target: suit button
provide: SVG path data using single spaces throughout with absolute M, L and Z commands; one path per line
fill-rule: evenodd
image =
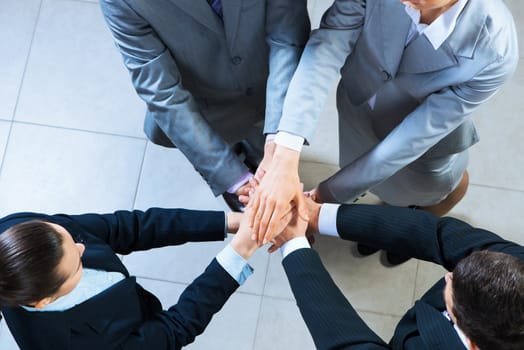
M 253 88 L 249 87 L 250 88 L 247 88 L 245 92 L 246 96 L 252 96 L 253 94 Z
M 385 70 L 383 70 L 382 73 L 382 77 L 384 81 L 388 81 L 392 79 L 392 77 L 390 73 Z
M 242 61 L 242 58 L 238 56 L 234 56 L 232 59 L 232 63 L 235 65 L 239 65 Z

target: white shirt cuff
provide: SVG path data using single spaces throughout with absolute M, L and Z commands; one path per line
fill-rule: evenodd
M 284 258 L 291 253 L 299 249 L 305 248 L 309 248 L 311 247 L 306 237 L 300 236 L 302 237 L 297 237 L 290 240 L 286 242 L 282 245 L 280 249 L 282 256 L 282 258 Z
M 299 152 L 301 152 L 304 141 L 304 138 L 300 136 L 294 135 L 284 131 L 279 131 L 276 135 L 274 141 L 277 144 Z
M 276 133 L 268 133 L 267 135 L 266 133 L 266 137 L 265 141 L 268 142 L 269 142 L 273 141 L 273 143 L 276 136 Z
M 240 256 L 229 244 L 224 247 L 222 251 L 217 254 L 216 258 L 218 262 L 226 271 L 227 273 L 241 285 L 245 282 L 248 277 L 253 273 L 253 269 L 242 256 Z
M 337 229 L 336 224 L 337 215 L 340 204 L 336 204 L 324 203 L 321 207 L 319 215 L 318 223 L 319 229 L 320 234 L 332 236 L 339 237 Z

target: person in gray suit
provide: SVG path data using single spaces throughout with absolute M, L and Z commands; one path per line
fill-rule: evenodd
M 467 149 L 479 140 L 470 115 L 494 94 L 515 70 L 518 60 L 518 45 L 512 16 L 502 0 L 417 0 L 403 2 L 396 0 L 336 0 L 323 16 L 319 29 L 312 33 L 288 90 L 278 130 L 299 136 L 299 140 L 310 140 L 330 89 L 341 75 L 337 93 L 337 105 L 339 116 L 340 171 L 319 184 L 311 193 L 318 202 L 349 202 L 369 190 L 386 203 L 399 206 L 419 206 L 440 216 L 446 213 L 463 197 L 468 185 L 467 165 L 468 161 Z M 273 225 L 265 223 L 263 218 L 279 218 L 278 210 L 291 201 L 301 201 L 297 172 L 278 166 L 286 162 L 281 161 L 269 168 L 253 197 L 255 234 L 260 239 L 270 240 L 274 232 Z M 288 151 L 287 165 L 298 159 L 299 151 Z
M 247 139 L 247 156 L 252 163 L 257 163 L 262 156 L 264 145 L 264 133 L 275 133 L 289 83 L 310 32 L 310 24 L 305 0 L 163 0 L 159 1 L 137 0 L 100 0 L 101 9 L 138 94 L 147 104 L 144 129 L 149 139 L 159 145 L 178 148 L 207 182 L 215 196 L 226 193 L 238 193 L 249 177 L 248 168 L 230 146 Z

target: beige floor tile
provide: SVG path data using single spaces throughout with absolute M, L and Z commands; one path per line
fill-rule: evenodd
M 524 128 L 524 120 L 521 115 L 524 110 L 524 100 L 521 95 L 524 90 L 524 65 L 520 64 L 514 76 L 501 90 L 494 98 L 481 107 L 473 117 L 480 136 L 480 142 L 471 148 L 471 157 L 469 169 L 471 183 L 519 190 L 524 191 L 524 178 L 522 174 L 524 170 L 524 139 L 520 133 Z
M 363 258 L 352 256 L 353 243 L 332 237 L 318 237 L 315 247 L 321 256 L 323 262 L 337 284 L 356 309 L 400 316 L 411 306 L 416 274 L 416 261 L 412 260 L 393 268 L 383 267 L 379 262 L 379 253 Z
M 142 129 L 145 106 L 136 95 L 130 81 L 129 75 L 115 46 L 101 14 L 98 3 L 81 1 L 43 0 L 42 6 L 15 118 L 16 120 L 92 131 L 96 131 L 145 138 Z
M 14 123 L 9 140 L 0 179 L 0 211 L 2 215 L 18 211 L 33 211 L 49 213 L 63 212 L 72 214 L 90 212 L 110 212 L 120 209 L 131 209 L 139 177 L 140 168 L 145 148 L 145 141 L 126 137 L 120 137 L 47 127 Z
M 314 343 L 294 301 L 267 297 L 263 297 L 258 324 L 254 349 L 257 350 L 265 350 L 269 349 L 276 350 L 304 350 L 315 349 Z
M 0 28 L 2 35 L 0 38 L 0 52 L 4 53 L 0 57 L 0 75 L 2 78 L 2 84 L 0 84 L 0 119 L 7 119 L 12 120 L 23 75 L 31 45 L 35 25 L 40 7 L 40 0 L 3 0 L 0 13 Z
M 402 317 L 391 315 L 376 313 L 361 311 L 357 310 L 359 314 L 369 327 L 380 337 L 387 343 L 389 342 L 393 335 L 396 326 Z
M 516 25 L 519 42 L 520 56 L 523 57 L 524 55 L 524 5 L 522 1 L 518 0 L 504 0 L 510 10 L 513 16 Z
M 428 262 L 422 261 L 418 261 L 417 275 L 415 285 L 415 290 L 413 302 L 421 298 L 422 295 L 427 291 L 438 281 L 444 276 L 447 271 L 442 267 L 436 264 Z
M 467 194 L 463 200 L 455 207 L 451 213 L 452 216 L 468 222 L 474 226 L 492 231 L 504 238 L 514 241 L 520 244 L 524 244 L 524 235 L 522 230 L 524 227 L 524 217 L 522 214 L 522 203 L 524 203 L 524 192 L 507 190 L 477 186 L 470 186 Z
M 141 178 L 134 207 L 144 209 L 155 206 L 164 207 L 178 207 L 190 209 L 211 210 L 230 211 L 221 197 L 214 197 L 209 187 L 181 152 L 177 149 L 172 149 L 156 145 L 148 142 L 143 164 Z

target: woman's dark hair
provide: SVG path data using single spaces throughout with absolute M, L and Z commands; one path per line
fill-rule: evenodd
M 0 305 L 5 306 L 28 305 L 50 296 L 54 296 L 67 277 L 62 275 L 56 270 L 64 254 L 62 245 L 63 239 L 60 233 L 55 230 L 53 226 L 43 221 L 32 220 L 15 225 L 0 234 Z
M 453 272 L 452 289 L 454 306 L 452 310 L 458 325 L 470 340 L 483 350 L 524 350 L 524 261 L 510 255 L 502 253 L 485 251 L 479 251 L 472 254 L 458 263 Z

